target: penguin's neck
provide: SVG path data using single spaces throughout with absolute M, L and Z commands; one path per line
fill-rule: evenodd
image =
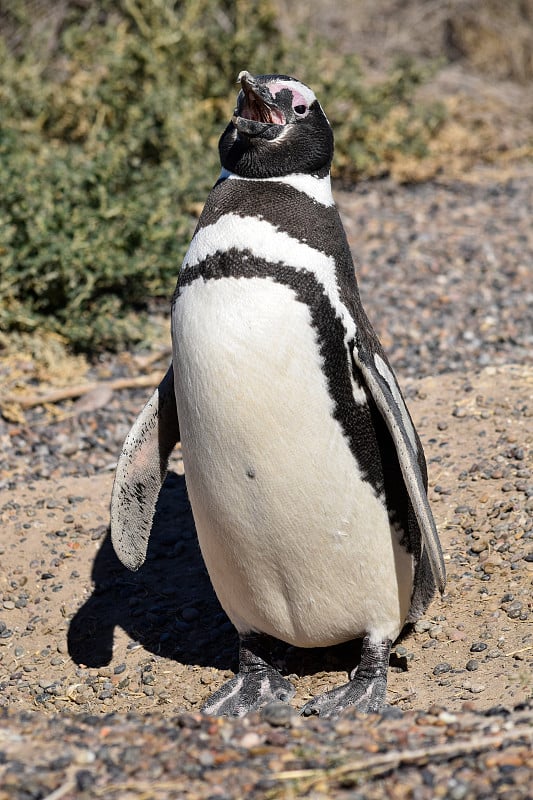
M 332 195 L 330 173 L 321 178 L 315 175 L 303 173 L 294 173 L 279 177 L 255 178 L 244 178 L 228 170 L 223 167 L 217 182 L 217 184 L 225 180 L 237 180 L 281 183 L 290 185 L 298 191 L 302 192 L 318 203 L 327 207 L 335 205 Z

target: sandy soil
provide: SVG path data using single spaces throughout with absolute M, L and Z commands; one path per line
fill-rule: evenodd
M 0 702 L 16 710 L 39 708 L 48 713 L 66 709 L 93 712 L 195 709 L 230 673 L 236 654 L 234 633 L 213 594 L 198 551 L 177 451 L 162 497 L 147 564 L 134 575 L 117 562 L 108 539 L 109 501 L 113 475 L 111 468 L 93 477 L 38 481 L 0 494 L 2 530 L 0 592 Z M 430 468 L 430 496 L 445 553 L 449 582 L 444 598 L 436 598 L 424 619 L 396 645 L 389 682 L 389 701 L 401 708 L 427 708 L 436 703 L 453 710 L 468 702 L 476 709 L 516 705 L 532 695 L 533 631 L 531 601 L 533 550 L 530 527 L 533 502 L 531 467 L 533 370 L 524 366 L 488 367 L 475 376 L 453 374 L 407 382 L 409 404 L 425 446 Z M 347 647 L 328 652 L 293 652 L 289 659 L 297 689 L 294 706 L 301 706 L 307 698 L 344 680 L 351 656 Z

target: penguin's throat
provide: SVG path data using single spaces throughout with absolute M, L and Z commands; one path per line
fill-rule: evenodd
M 242 118 L 254 121 L 273 124 L 283 125 L 287 122 L 284 115 L 278 108 L 268 106 L 251 93 L 247 95 L 240 114 Z

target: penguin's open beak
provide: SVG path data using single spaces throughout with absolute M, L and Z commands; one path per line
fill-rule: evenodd
M 285 116 L 276 105 L 267 86 L 258 84 L 253 75 L 246 71 L 241 71 L 238 77 L 243 92 L 239 97 L 238 105 L 232 118 L 232 122 L 239 132 L 251 136 L 264 134 L 266 129 L 273 125 L 278 126 L 285 125 L 286 121 Z

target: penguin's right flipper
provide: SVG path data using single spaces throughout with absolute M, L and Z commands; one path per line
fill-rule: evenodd
M 370 337 L 368 342 L 360 342 L 353 352 L 354 363 L 360 369 L 372 397 L 388 428 L 395 446 L 403 478 L 421 531 L 423 548 L 425 548 L 436 585 L 440 592 L 444 593 L 446 582 L 446 571 L 440 542 L 428 499 L 420 466 L 418 450 L 421 446 L 394 375 Z
M 142 565 L 145 559 L 158 496 L 167 472 L 169 457 L 180 436 L 174 389 L 173 369 L 171 365 L 162 381 L 137 418 L 126 438 L 117 466 L 111 501 L 111 539 L 118 558 L 129 569 L 136 570 Z

